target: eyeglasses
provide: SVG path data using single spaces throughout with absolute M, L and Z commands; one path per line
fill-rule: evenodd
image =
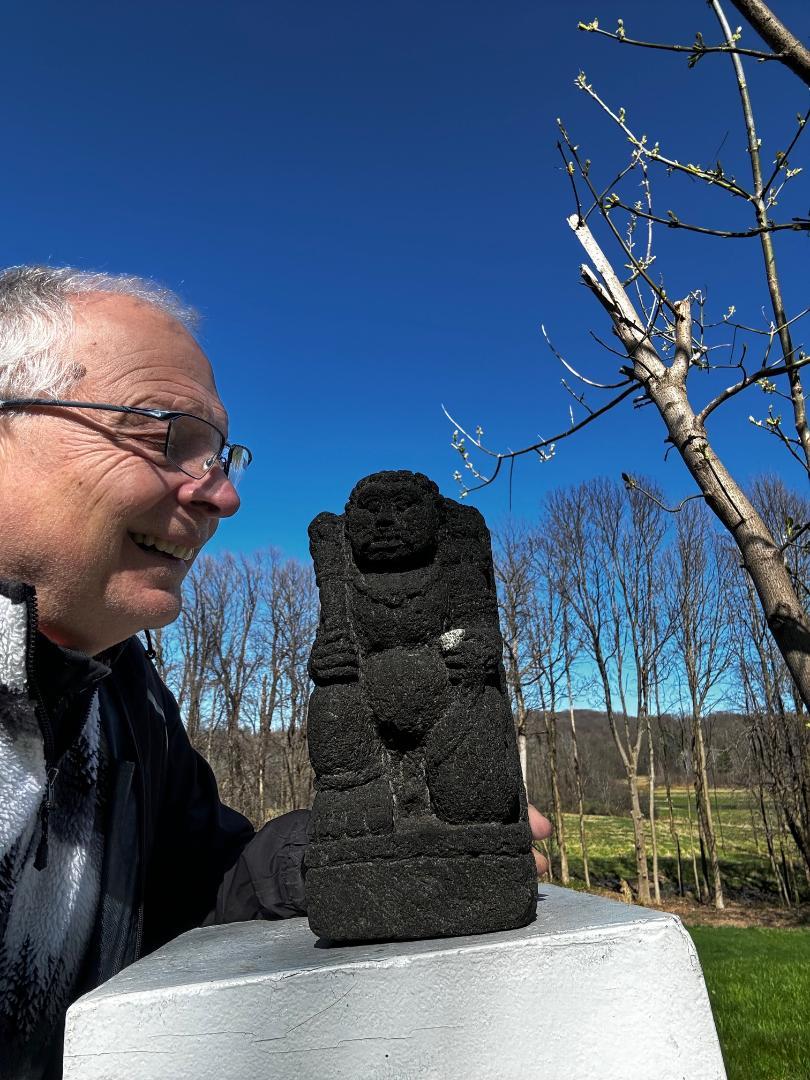
M 215 465 L 220 464 L 231 483 L 236 486 L 252 460 L 252 452 L 244 445 L 228 443 L 220 430 L 208 421 L 187 412 L 75 401 L 23 398 L 0 400 L 0 410 L 10 410 L 36 408 L 58 408 L 95 410 L 137 415 L 168 422 L 163 451 L 167 459 L 185 474 L 197 479 L 204 477 Z

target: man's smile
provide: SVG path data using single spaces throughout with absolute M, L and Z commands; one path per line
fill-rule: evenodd
M 193 559 L 197 552 L 198 548 L 176 544 L 148 534 L 129 532 L 129 536 L 142 551 L 177 561 L 187 563 Z

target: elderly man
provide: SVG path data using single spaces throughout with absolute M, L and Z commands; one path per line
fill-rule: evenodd
M 246 447 L 228 441 L 228 422 L 208 361 L 191 333 L 194 318 L 174 296 L 140 279 L 27 266 L 0 273 L 0 872 L 0 1077 L 17 1080 L 60 1076 L 63 1017 L 70 1002 L 141 955 L 206 919 L 274 918 L 304 913 L 300 868 L 306 830 L 306 811 L 284 816 L 255 835 L 245 818 L 221 804 L 212 772 L 187 741 L 176 704 L 134 634 L 170 623 L 179 614 L 183 579 L 200 548 L 240 505 L 235 483 L 252 458 Z M 548 824 L 536 814 L 535 835 L 547 835 Z

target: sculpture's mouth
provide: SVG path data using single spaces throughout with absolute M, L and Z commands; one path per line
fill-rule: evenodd
M 403 547 L 402 537 L 395 535 L 389 535 L 391 536 L 381 537 L 373 541 L 370 545 L 370 551 L 386 551 Z

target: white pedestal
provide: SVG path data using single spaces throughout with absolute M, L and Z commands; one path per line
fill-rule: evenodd
M 550 886 L 541 886 L 537 921 L 524 929 L 481 936 L 330 948 L 318 948 L 305 920 L 243 923 L 192 931 L 129 968 L 76 1003 L 68 1012 L 64 1080 L 344 1080 L 433 1078 L 449 1080 L 726 1080 L 702 972 L 692 943 L 678 918 Z

